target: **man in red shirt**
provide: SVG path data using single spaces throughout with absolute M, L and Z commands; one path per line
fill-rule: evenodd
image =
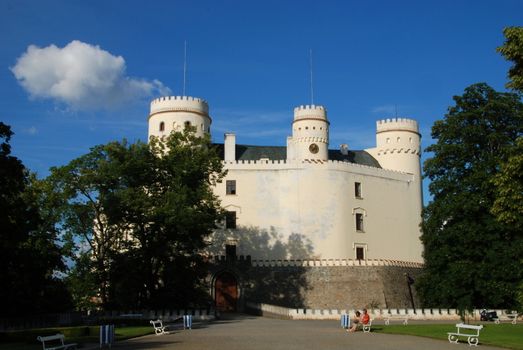
M 367 309 L 363 309 L 363 315 L 361 317 L 361 323 L 365 325 L 369 323 L 370 319 L 370 317 L 367 312 Z

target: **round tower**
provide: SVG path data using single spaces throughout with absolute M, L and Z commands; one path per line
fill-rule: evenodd
M 329 123 L 326 110 L 323 106 L 309 105 L 296 107 L 294 110 L 294 119 L 292 127 L 292 140 L 294 144 L 294 150 L 296 159 L 310 159 L 328 161 L 329 127 Z
M 202 137 L 206 134 L 210 134 L 210 126 L 212 121 L 208 113 L 208 105 L 205 100 L 198 98 L 186 96 L 167 96 L 154 99 L 150 105 L 150 113 L 148 119 L 148 137 L 155 136 L 160 137 L 169 135 L 173 131 L 183 131 L 187 126 L 196 127 L 196 136 Z
M 421 133 L 420 135 L 417 121 L 405 118 L 394 118 L 377 121 L 376 142 L 376 151 L 374 155 L 383 168 L 414 174 L 417 178 L 421 179 L 421 169 L 420 165 L 421 147 Z

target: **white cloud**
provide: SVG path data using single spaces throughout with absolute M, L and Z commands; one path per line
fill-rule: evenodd
M 64 103 L 74 109 L 93 109 L 116 108 L 134 100 L 150 97 L 154 95 L 166 95 L 170 93 L 169 89 L 157 80 L 150 81 L 127 76 L 125 60 L 122 56 L 115 56 L 99 47 L 75 40 L 71 42 L 62 48 L 52 45 L 42 48 L 33 45 L 29 46 L 26 52 L 19 57 L 15 66 L 11 70 L 19 82 L 33 98 L 49 98 Z
M 371 111 L 372 113 L 381 114 L 395 115 L 395 114 L 397 110 L 397 106 L 393 105 L 383 105 L 381 106 L 377 106 L 372 108 Z
M 38 129 L 34 126 L 32 126 L 29 128 L 24 130 L 27 134 L 32 135 L 34 135 L 38 133 Z

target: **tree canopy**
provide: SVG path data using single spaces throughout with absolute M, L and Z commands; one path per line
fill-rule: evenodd
M 498 221 L 491 211 L 497 192 L 491 181 L 499 174 L 502 164 L 509 158 L 511 150 L 523 129 L 523 106 L 517 94 L 497 92 L 484 83 L 468 87 L 462 96 L 454 96 L 455 105 L 450 107 L 444 119 L 436 122 L 432 129 L 432 137 L 437 141 L 425 150 L 433 155 L 424 164 L 425 176 L 431 180 L 429 187 L 433 199 L 424 210 L 422 225 L 426 273 L 418 282 L 418 288 L 426 306 L 469 308 L 476 307 L 513 307 L 516 301 L 516 287 L 523 276 L 520 258 L 522 252 L 521 233 L 511 226 Z
M 222 215 L 217 197 L 212 193 L 212 186 L 224 176 L 221 162 L 209 139 L 196 137 L 192 131 L 173 133 L 164 140 L 154 139 L 148 144 L 140 143 L 115 142 L 95 147 L 87 154 L 62 167 L 53 169 L 49 180 L 64 198 L 63 215 L 66 230 L 86 243 L 79 256 L 79 263 L 71 281 L 79 282 L 89 280 L 81 276 L 91 278 L 102 303 L 105 308 L 137 308 L 179 306 L 200 302 L 205 293 L 201 292 L 201 283 L 205 273 L 205 260 L 201 252 L 207 244 L 207 238 Z M 80 292 L 82 288 L 73 288 L 76 300 L 86 303 L 92 289 L 82 296 Z M 92 259 L 80 258 L 87 253 Z M 91 262 L 91 268 L 84 267 Z
M 523 27 L 506 27 L 503 32 L 506 39 L 505 43 L 501 46 L 497 48 L 497 51 L 501 53 L 506 59 L 513 62 L 513 66 L 508 70 L 508 76 L 510 80 L 507 84 L 507 87 L 518 91 L 523 92 Z
M 66 270 L 62 256 L 67 255 L 64 247 L 59 245 L 59 233 L 55 226 L 45 187 L 34 175 L 30 175 L 19 159 L 11 155 L 11 148 L 9 142 L 13 134 L 9 126 L 0 122 L 0 137 L 2 141 L 0 149 L 0 214 L 0 282 L 2 286 L 0 290 L 0 314 L 5 316 L 22 315 L 26 313 L 53 312 L 64 310 L 70 307 L 69 299 L 62 281 L 55 277 L 55 273 Z

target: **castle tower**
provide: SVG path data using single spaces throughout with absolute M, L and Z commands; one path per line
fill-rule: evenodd
M 383 168 L 393 170 L 414 174 L 417 179 L 421 178 L 420 158 L 421 154 L 421 133 L 420 135 L 417 121 L 405 118 L 395 118 L 377 121 L 376 140 L 376 147 L 372 153 Z
M 382 168 L 412 174 L 412 180 L 406 184 L 406 188 L 405 195 L 410 194 L 410 200 L 400 209 L 404 212 L 409 213 L 408 218 L 411 222 L 407 225 L 412 229 L 404 232 L 406 236 L 403 243 L 403 248 L 408 251 L 413 261 L 417 261 L 422 255 L 422 245 L 418 243 L 421 232 L 419 226 L 421 222 L 421 214 L 423 206 L 422 181 L 420 160 L 421 154 L 421 133 L 420 135 L 417 121 L 405 118 L 393 118 L 377 121 L 376 140 L 376 148 L 365 150 L 369 153 L 378 161 Z
M 309 159 L 327 161 L 328 157 L 329 131 L 329 123 L 326 110 L 323 106 L 309 105 L 296 107 L 294 110 L 294 119 L 292 127 L 292 139 L 288 139 L 288 147 L 292 148 L 288 151 L 288 158 L 300 160 Z
M 196 128 L 196 136 L 202 137 L 206 134 L 210 134 L 210 125 L 212 121 L 208 113 L 208 103 L 202 99 L 188 96 L 168 96 L 158 98 L 152 101 L 150 107 L 150 113 L 148 119 L 148 136 L 158 136 L 156 137 L 168 136 L 173 130 L 182 132 L 186 126 L 191 126 Z

